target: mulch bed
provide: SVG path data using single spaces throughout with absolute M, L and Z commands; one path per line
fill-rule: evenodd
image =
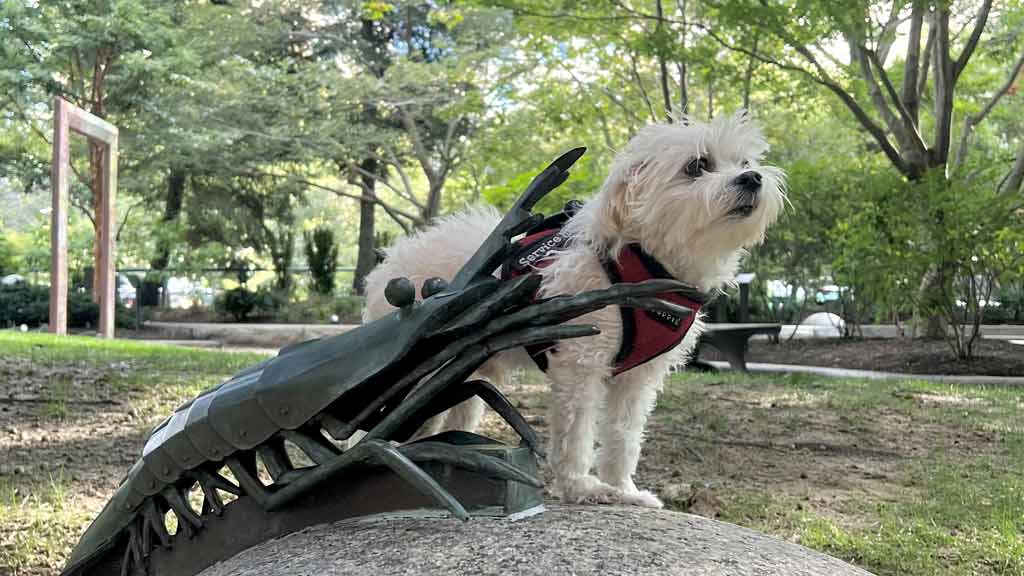
M 852 340 L 830 339 L 796 339 L 775 344 L 765 341 L 752 341 L 747 358 L 748 362 L 807 365 L 918 374 L 953 375 L 1024 376 L 1024 345 L 1015 345 L 1004 341 L 983 339 L 975 343 L 973 360 L 967 361 L 957 360 L 946 342 L 939 340 L 897 338 L 893 339 L 862 339 Z M 702 359 L 720 359 L 713 347 L 707 346 L 702 349 Z

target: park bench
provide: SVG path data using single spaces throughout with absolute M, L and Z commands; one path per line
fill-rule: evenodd
M 701 370 L 714 370 L 711 365 L 699 359 L 700 348 L 704 345 L 710 345 L 717 349 L 726 359 L 733 370 L 746 371 L 745 355 L 747 351 L 749 337 L 758 334 L 766 334 L 773 340 L 777 342 L 781 327 L 779 323 L 708 323 L 700 337 L 696 348 L 692 354 L 689 366 Z

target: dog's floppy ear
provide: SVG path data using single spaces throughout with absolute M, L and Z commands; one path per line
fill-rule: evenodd
M 641 161 L 628 166 L 624 166 L 612 171 L 605 183 L 602 190 L 604 201 L 602 220 L 603 225 L 617 231 L 622 231 L 626 224 L 626 216 L 629 210 L 629 205 L 634 199 L 637 184 L 642 178 L 647 165 L 647 161 Z

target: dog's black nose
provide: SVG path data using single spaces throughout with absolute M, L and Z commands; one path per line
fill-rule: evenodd
M 752 192 L 758 191 L 761 185 L 762 179 L 761 175 L 755 171 L 748 171 L 741 174 L 734 180 L 734 184 L 738 187 L 747 191 Z

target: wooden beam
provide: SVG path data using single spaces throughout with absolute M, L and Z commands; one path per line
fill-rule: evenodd
M 70 113 L 69 117 L 71 130 L 89 138 L 107 144 L 118 139 L 118 131 L 116 127 L 102 119 L 80 108 L 69 103 L 65 103 L 70 107 Z
M 53 144 L 51 181 L 52 193 L 51 230 L 51 258 L 49 312 L 49 331 L 56 334 L 67 334 L 67 303 L 68 281 L 67 258 L 68 243 L 67 222 L 69 155 L 69 103 L 56 96 L 54 101 Z
M 117 135 L 115 131 L 113 138 L 106 143 L 103 153 L 102 179 L 100 209 L 103 217 L 97 219 L 99 227 L 96 240 L 100 246 L 98 263 L 96 263 L 100 281 L 98 288 L 100 297 L 99 325 L 102 336 L 106 338 L 113 338 L 115 330 L 116 290 L 116 252 L 115 239 L 117 222 L 115 215 L 116 184 L 117 178 Z
M 53 184 L 53 209 L 51 217 L 51 252 L 50 331 L 59 334 L 67 333 L 67 207 L 69 156 L 69 129 L 103 145 L 100 189 L 95 192 L 99 195 L 99 209 L 96 215 L 98 252 L 95 264 L 99 278 L 99 331 L 104 338 L 113 338 L 115 330 L 116 290 L 116 249 L 115 245 L 116 225 L 115 211 L 118 145 L 118 132 L 117 127 L 55 96 L 52 180 Z

